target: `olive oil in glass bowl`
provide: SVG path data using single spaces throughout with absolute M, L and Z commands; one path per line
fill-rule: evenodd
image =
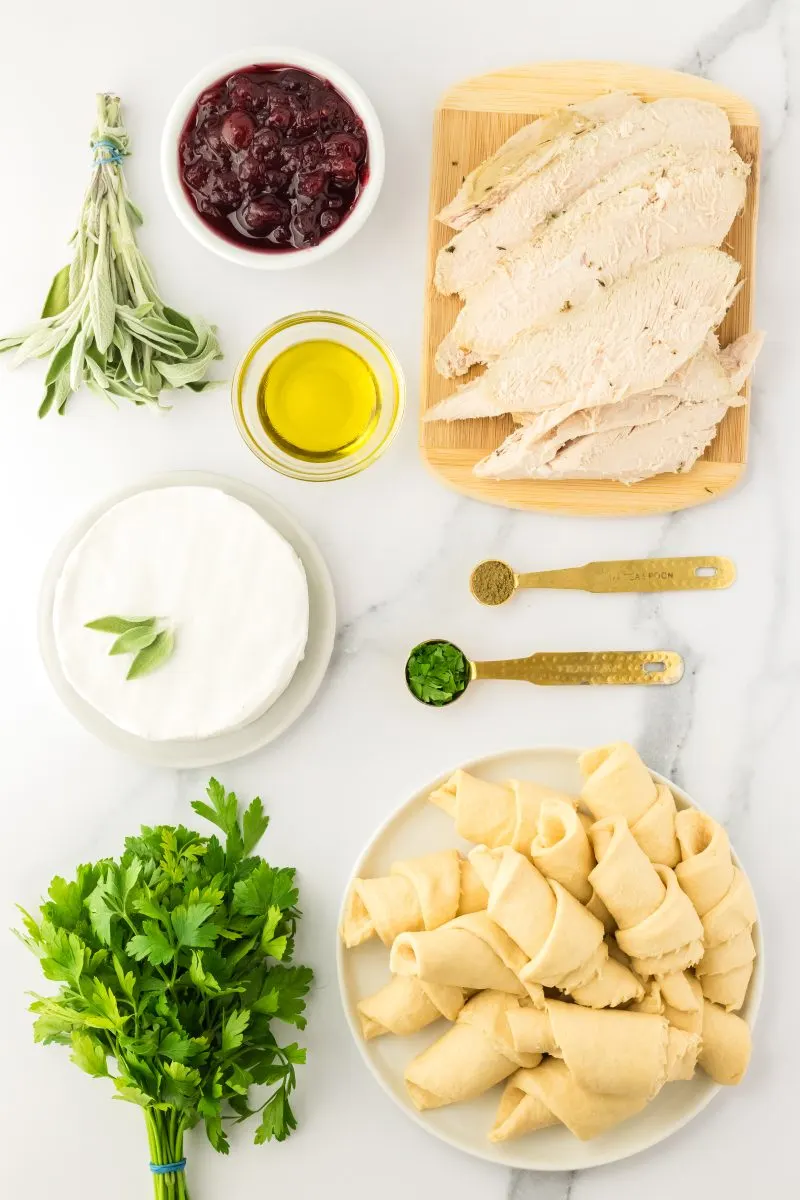
M 287 316 L 260 334 L 237 368 L 232 390 L 233 409 L 238 428 L 249 448 L 266 464 L 288 476 L 309 481 L 335 480 L 355 474 L 374 462 L 391 441 L 402 417 L 405 393 L 401 368 L 393 353 L 374 331 L 349 317 L 332 312 L 314 311 Z

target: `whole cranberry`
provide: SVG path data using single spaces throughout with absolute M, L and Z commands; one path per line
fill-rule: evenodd
M 360 139 L 350 134 L 338 132 L 330 135 L 327 139 L 324 146 L 325 154 L 331 158 L 339 158 L 344 157 L 349 158 L 357 162 L 363 157 L 364 147 Z
M 267 118 L 267 124 L 274 129 L 285 132 L 292 126 L 293 116 L 290 106 L 286 103 L 276 103 L 271 105 L 269 114 Z
M 229 97 L 236 108 L 251 111 L 258 107 L 261 97 L 261 90 L 258 84 L 247 74 L 235 74 L 229 79 L 227 85 Z
M 328 210 L 323 212 L 320 216 L 319 221 L 320 226 L 323 231 L 328 232 L 332 230 L 338 226 L 340 222 L 340 218 L 337 213 Z
M 183 173 L 184 180 L 191 189 L 195 191 L 200 191 L 207 185 L 210 170 L 209 165 L 201 161 L 197 161 L 186 166 Z
M 212 174 L 209 178 L 207 191 L 209 200 L 223 212 L 232 212 L 240 205 L 244 197 L 243 185 L 235 174 L 231 171 L 222 171 L 216 174 Z
M 296 189 L 298 195 L 310 198 L 314 198 L 320 195 L 324 191 L 327 180 L 326 174 L 322 171 L 314 171 L 300 175 L 297 182 Z
M 348 187 L 352 186 L 357 182 L 358 176 L 358 171 L 356 163 L 350 158 L 336 156 L 330 160 L 330 167 L 333 180 L 339 187 Z
M 251 154 L 255 157 L 267 162 L 277 161 L 281 143 L 280 136 L 273 129 L 262 128 L 255 133 L 251 148 Z
M 221 128 L 221 135 L 225 142 L 234 150 L 241 150 L 249 146 L 253 139 L 255 131 L 254 121 L 246 112 L 237 109 L 231 112 L 224 118 Z
M 265 233 L 271 231 L 281 224 L 286 219 L 286 211 L 283 205 L 272 197 L 267 196 L 251 199 L 243 210 L 242 217 L 244 223 L 252 232 Z

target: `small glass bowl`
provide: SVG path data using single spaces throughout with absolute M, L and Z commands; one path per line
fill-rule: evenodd
M 400 364 L 387 344 L 369 327 L 354 319 L 339 313 L 326 311 L 307 311 L 286 316 L 259 334 L 238 366 L 232 382 L 232 401 L 234 416 L 239 432 L 252 452 L 265 464 L 291 478 L 314 482 L 322 482 L 346 478 L 358 473 L 376 461 L 390 443 L 398 429 L 405 405 L 405 382 Z M 265 373 L 276 357 L 288 348 L 309 340 L 335 341 L 359 354 L 370 366 L 378 385 L 378 418 L 370 437 L 353 453 L 331 461 L 311 461 L 294 457 L 270 437 L 260 418 L 258 410 L 258 390 Z

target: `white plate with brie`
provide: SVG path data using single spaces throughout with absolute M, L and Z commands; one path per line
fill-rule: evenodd
M 699 1070 L 690 1080 L 668 1083 L 643 1110 L 588 1141 L 581 1141 L 562 1125 L 540 1128 L 510 1141 L 491 1141 L 488 1135 L 495 1121 L 504 1085 L 495 1086 L 469 1101 L 419 1111 L 412 1103 L 403 1078 L 409 1063 L 452 1027 L 443 1019 L 405 1036 L 384 1035 L 364 1040 L 356 1005 L 389 983 L 389 953 L 378 937 L 348 950 L 337 936 L 338 979 L 345 1013 L 357 1047 L 371 1074 L 405 1114 L 432 1135 L 466 1153 L 511 1168 L 527 1170 L 573 1171 L 617 1161 L 651 1147 L 682 1128 L 703 1110 L 721 1089 L 719 1084 Z M 395 863 L 454 848 L 467 855 L 472 846 L 456 834 L 452 817 L 428 800 L 432 792 L 444 784 L 451 772 L 421 788 L 389 817 L 367 846 L 353 871 L 354 878 L 386 877 Z M 494 754 L 464 765 L 464 770 L 485 781 L 530 780 L 545 787 L 574 796 L 581 792 L 578 749 L 543 747 Z M 758 956 L 740 1015 L 752 1027 L 756 1019 L 763 983 L 763 950 L 758 923 L 752 931 Z M 671 789 L 678 810 L 697 807 L 686 793 L 653 772 L 652 780 Z M 344 924 L 348 905 L 344 905 L 340 924 Z M 742 867 L 734 853 L 733 864 Z
M 200 472 L 175 472 L 122 491 L 85 515 L 60 543 L 46 570 L 40 599 L 39 628 L 42 657 L 57 693 L 83 726 L 110 746 L 160 766 L 198 768 L 236 759 L 269 743 L 298 718 L 321 686 L 332 652 L 335 634 L 335 602 L 329 572 L 316 545 L 288 512 L 260 490 L 233 479 Z M 175 638 L 172 653 L 155 669 L 137 678 L 127 678 L 131 654 L 109 653 L 114 637 L 86 626 L 110 615 L 127 621 L 154 618 Z

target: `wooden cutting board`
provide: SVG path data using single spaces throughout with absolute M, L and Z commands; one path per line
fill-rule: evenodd
M 433 368 L 436 347 L 453 324 L 460 306 L 459 298 L 440 296 L 432 284 L 436 255 L 454 233 L 435 219 L 435 214 L 454 196 L 466 174 L 496 150 L 519 127 L 545 112 L 613 90 L 626 90 L 647 101 L 668 95 L 712 100 L 728 113 L 736 150 L 751 167 L 746 204 L 723 245 L 742 265 L 743 284 L 719 332 L 722 346 L 753 329 L 755 252 L 759 189 L 760 126 L 757 113 L 746 99 L 705 79 L 677 72 L 617 63 L 575 62 L 531 64 L 473 78 L 454 86 L 443 96 L 434 125 L 421 401 L 422 413 L 482 370 L 478 368 L 457 380 L 442 379 Z M 673 511 L 706 502 L 733 487 L 745 471 L 750 406 L 729 410 L 705 455 L 689 473 L 663 475 L 631 486 L 608 481 L 491 481 L 474 477 L 471 467 L 498 445 L 514 428 L 510 417 L 420 424 L 421 453 L 426 463 L 443 482 L 477 499 L 504 506 L 577 515 L 641 515 Z

